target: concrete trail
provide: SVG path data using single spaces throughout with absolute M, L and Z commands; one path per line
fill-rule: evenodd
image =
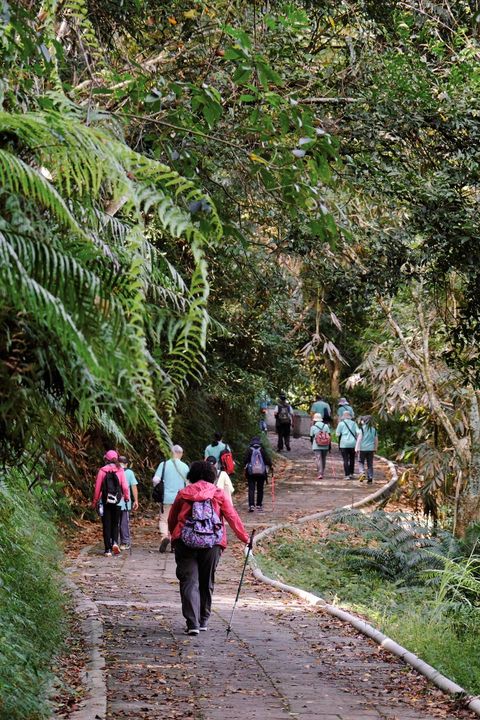
M 307 609 L 300 601 L 253 581 L 248 574 L 228 642 L 226 630 L 243 562 L 242 548 L 229 530 L 230 545 L 221 560 L 217 576 L 212 618 L 207 632 L 193 638 L 184 636 L 173 554 L 159 555 L 157 522 L 152 513 L 133 520 L 133 553 L 124 553 L 118 558 L 103 558 L 101 544 L 75 558 L 69 575 L 98 608 L 103 624 L 103 652 L 106 662 L 107 718 L 118 720 L 170 720 L 193 717 L 199 720 L 284 720 L 288 718 L 328 720 L 430 720 L 437 718 L 475 718 L 472 713 L 457 709 L 443 694 L 375 644 L 318 609 Z M 279 460 L 275 506 L 273 510 L 268 489 L 264 513 L 248 514 L 245 498 L 240 492 L 236 502 L 247 529 L 264 527 L 304 513 L 330 509 L 359 499 L 373 490 L 369 485 L 343 481 L 338 451 L 329 456 L 326 478 L 318 482 L 307 440 L 294 440 L 287 460 Z M 384 471 L 378 465 L 375 489 L 386 481 Z

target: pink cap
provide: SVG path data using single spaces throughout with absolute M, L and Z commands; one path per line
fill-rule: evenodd
M 104 458 L 105 460 L 110 461 L 114 461 L 118 460 L 118 455 L 117 451 L 113 450 L 110 450 L 105 453 Z

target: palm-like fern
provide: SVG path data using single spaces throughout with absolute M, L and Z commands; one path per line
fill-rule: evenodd
M 352 566 L 358 570 L 372 569 L 390 580 L 406 583 L 420 579 L 421 573 L 427 569 L 440 567 L 443 563 L 442 559 L 458 551 L 458 545 L 450 534 L 437 532 L 434 536 L 427 527 L 413 520 L 411 516 L 400 513 L 388 513 L 379 510 L 369 513 L 351 509 L 342 509 L 331 516 L 331 522 L 336 525 L 347 525 L 353 532 L 349 532 L 350 546 L 342 549 L 343 554 L 347 557 Z
M 207 319 L 208 282 L 204 251 L 206 243 L 219 239 L 222 230 L 214 207 L 200 227 L 187 208 L 193 200 L 208 200 L 189 182 L 164 165 L 134 152 L 108 129 L 104 115 L 98 125 L 86 126 L 75 116 L 52 112 L 16 114 L 0 112 L 0 281 L 0 322 L 7 338 L 1 351 L 3 388 L 0 395 L 3 428 L 7 437 L 25 436 L 27 425 L 35 427 L 35 405 L 41 418 L 54 393 L 64 411 L 72 411 L 83 426 L 93 420 L 120 438 L 127 427 L 142 423 L 150 427 L 164 443 L 168 437 L 167 428 L 177 400 L 189 378 L 197 377 L 202 365 Z M 190 256 L 191 278 L 188 284 L 161 250 L 167 238 L 175 239 Z M 38 347 L 29 347 L 30 361 L 26 366 L 12 361 L 7 333 L 20 334 L 27 347 L 34 336 Z M 11 393 L 24 393 L 24 410 L 31 418 L 9 416 L 13 408 Z M 118 210 L 115 218 L 105 211 L 113 206 Z

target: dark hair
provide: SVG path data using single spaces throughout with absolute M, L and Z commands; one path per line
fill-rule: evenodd
M 316 399 L 318 401 L 323 401 L 323 395 L 319 394 L 317 394 Z
M 216 470 L 210 462 L 204 461 L 193 461 L 187 475 L 187 479 L 191 484 L 201 480 L 214 484 L 216 480 Z
M 118 461 L 119 463 L 128 464 L 129 464 L 127 457 L 123 456 L 119 456 Z
M 217 431 L 217 432 L 214 433 L 214 440 L 212 444 L 212 446 L 215 446 L 219 444 L 219 443 L 222 439 L 223 435 L 222 433 Z

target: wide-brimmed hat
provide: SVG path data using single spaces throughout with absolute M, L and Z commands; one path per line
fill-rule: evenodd
M 338 402 L 338 405 L 348 405 L 348 400 L 347 402 L 346 398 L 340 398 Z
M 321 421 L 323 420 L 323 416 L 319 413 L 315 413 L 313 417 L 313 421 L 316 422 Z
M 119 456 L 116 450 L 109 450 L 104 454 L 104 459 L 108 461 L 117 461 Z

